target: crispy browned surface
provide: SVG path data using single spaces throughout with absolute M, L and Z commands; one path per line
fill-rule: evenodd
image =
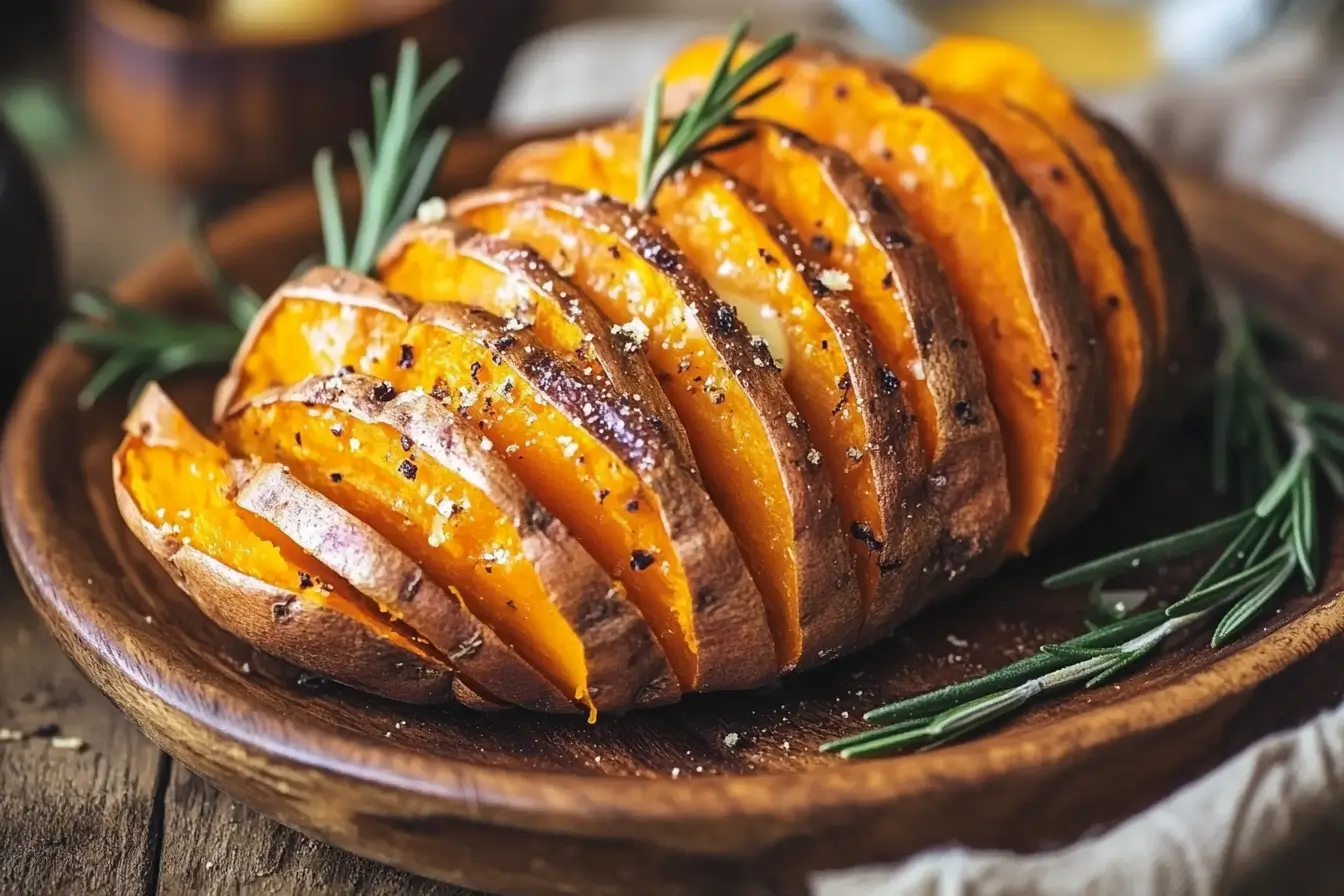
M 123 457 L 138 442 L 176 447 L 180 441 L 173 429 L 185 423 L 168 397 L 153 383 L 142 395 L 126 420 L 127 437 L 113 459 L 113 482 L 118 507 L 128 527 L 207 617 L 225 630 L 265 652 L 355 688 L 395 700 L 412 703 L 434 703 L 450 701 L 454 682 L 447 664 L 424 653 L 410 651 L 337 607 L 300 591 L 277 587 L 242 573 L 175 536 L 172 531 L 147 517 L 123 483 Z
M 425 305 L 417 316 L 416 324 L 463 335 L 491 350 L 491 363 L 515 373 L 575 425 L 591 434 L 640 481 L 655 499 L 665 533 L 679 561 L 689 593 L 692 634 L 697 643 L 695 673 L 688 685 L 700 690 L 740 689 L 757 686 L 774 678 L 771 643 L 762 600 L 727 524 L 689 468 L 678 460 L 664 421 L 639 411 L 638 405 L 600 384 L 586 381 L 568 365 L 533 344 L 528 331 L 506 332 L 497 317 L 467 306 L 438 303 Z M 525 449 L 511 456 L 520 475 L 529 476 Z M 562 520 L 568 512 L 585 512 L 582 506 L 555 507 Z M 623 553 L 616 573 L 625 576 L 632 575 Z M 544 470 L 529 475 L 544 478 Z
M 670 424 L 669 433 L 684 464 L 695 465 L 686 436 L 642 351 L 633 351 L 583 291 L 564 278 L 530 246 L 476 230 L 460 221 L 449 218 L 432 224 L 412 220 L 401 228 L 381 254 L 377 265 L 379 279 L 392 289 L 422 302 L 449 302 L 478 305 L 507 320 L 528 324 L 539 341 L 563 357 L 572 357 L 579 369 L 604 376 L 615 390 Z
M 947 589 L 985 575 L 1000 565 L 1010 512 L 1002 434 L 988 396 L 984 371 L 972 337 L 931 246 L 915 235 L 907 215 L 884 186 L 866 174 L 848 154 L 777 123 L 756 119 L 756 139 L 716 157 L 716 163 L 749 182 L 788 219 L 802 238 L 803 250 L 815 264 L 838 269 L 848 276 L 852 288 L 846 297 L 871 330 L 883 377 L 893 377 L 916 416 L 924 455 L 930 506 L 911 511 L 935 514 L 943 531 L 928 568 L 933 579 L 905 606 L 915 609 Z
M 578 241 L 586 250 L 575 260 L 575 279 L 611 319 L 629 322 L 646 297 L 701 323 L 694 331 L 697 348 L 690 365 L 681 369 L 661 320 L 650 320 L 650 359 L 689 435 L 710 494 L 730 525 L 770 611 L 780 668 L 814 664 L 851 646 L 859 621 L 859 601 L 852 565 L 847 562 L 837 504 L 814 448 L 801 425 L 789 425 L 792 404 L 773 365 L 763 360 L 732 307 L 721 301 L 654 219 L 606 196 L 549 184 L 470 192 L 455 199 L 453 211 L 487 230 L 502 230 L 546 253 L 548 248 L 562 254 L 561 237 Z M 751 469 L 768 469 L 769 482 L 742 478 L 723 465 L 737 458 L 734 452 L 762 452 L 765 458 Z M 773 507 L 762 499 L 764 490 L 782 496 L 782 503 Z M 716 381 L 712 388 L 695 366 L 702 365 Z
M 387 612 L 395 615 L 429 641 L 452 662 L 460 681 L 495 700 L 535 710 L 554 712 L 575 712 L 575 704 L 529 665 L 468 611 L 455 589 L 445 589 L 427 578 L 422 569 L 378 532 L 318 492 L 305 485 L 280 464 L 264 464 L 241 479 L 235 503 L 272 526 Z
M 554 516 L 546 514 L 498 458 L 482 447 L 479 437 L 427 393 L 412 390 L 383 401 L 379 380 L 358 374 L 307 379 L 283 391 L 263 393 L 225 419 L 223 435 L 232 448 L 266 449 L 265 461 L 288 463 L 305 484 L 339 502 L 346 484 L 299 462 L 299 440 L 291 433 L 256 429 L 265 423 L 262 414 L 269 405 L 294 404 L 315 410 L 329 408 L 369 424 L 381 424 L 406 437 L 411 452 L 435 462 L 483 493 L 512 523 L 521 538 L 524 557 L 538 575 L 547 596 L 582 644 L 588 695 L 597 710 L 619 710 L 638 703 L 666 702 L 679 694 L 663 654 L 642 617 Z M 396 544 L 407 542 L 399 526 L 382 527 L 383 520 L 365 520 Z M 407 495 L 384 497 L 394 516 L 397 500 L 424 501 L 407 481 Z M 418 540 L 403 547 L 416 552 L 431 550 Z M 331 426 L 322 419 L 311 418 L 316 429 Z M 517 643 L 514 647 L 525 652 L 534 645 Z M 439 582 L 440 587 L 457 587 L 454 582 Z

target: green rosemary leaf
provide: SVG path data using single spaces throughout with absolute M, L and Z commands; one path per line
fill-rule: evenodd
M 1333 458 L 1324 453 L 1320 453 L 1315 458 L 1318 467 L 1325 476 L 1336 496 L 1344 499 L 1344 472 Z
M 659 130 L 661 125 L 665 91 L 665 83 L 660 76 L 651 88 L 650 94 L 645 106 L 641 132 L 640 166 L 637 193 L 642 203 L 646 201 L 652 179 L 652 170 L 657 154 Z
M 1040 649 L 1040 653 L 1053 658 L 1068 660 L 1073 662 L 1103 657 L 1120 655 L 1117 647 L 1078 647 L 1066 642 L 1061 644 L 1051 644 L 1043 645 Z
M 115 353 L 108 357 L 95 371 L 78 394 L 77 403 L 80 410 L 87 410 L 94 406 L 101 397 L 120 380 L 142 363 L 142 356 L 132 351 L 128 350 Z
M 926 727 L 926 732 L 932 737 L 951 737 L 978 728 L 1019 708 L 1038 693 L 1041 686 L 1028 682 L 1009 690 L 989 695 L 948 710 L 934 718 Z
M 1156 642 L 1136 650 L 1119 652 L 1113 662 L 1091 677 L 1084 682 L 1084 688 L 1094 688 L 1117 676 L 1124 670 L 1146 658 L 1156 647 Z
M 412 218 L 429 189 L 452 139 L 452 129 L 441 127 L 432 132 L 418 156 L 418 160 L 411 172 L 399 204 L 391 216 L 378 243 L 380 247 L 389 241 L 397 229 Z M 372 269 L 377 255 L 368 259 L 357 259 L 355 264 L 362 264 L 364 269 Z
M 1174 618 L 1194 612 L 1198 612 L 1225 599 L 1228 592 L 1266 580 L 1291 552 L 1289 546 L 1284 545 L 1269 556 L 1235 574 L 1192 590 L 1183 598 L 1167 607 L 1165 612 L 1168 617 Z
M 1164 610 L 1158 609 L 1125 618 L 1077 637 L 1063 644 L 1076 647 L 1116 647 L 1162 623 L 1166 617 Z
M 368 190 L 373 164 L 373 150 L 368 136 L 363 130 L 356 130 L 350 135 L 349 145 L 357 174 L 361 192 Z
M 836 753 L 851 747 L 857 746 L 877 740 L 919 729 L 927 725 L 931 718 L 926 717 L 908 720 L 862 732 L 846 737 L 830 741 L 821 745 L 819 749 L 823 752 Z
M 1310 591 L 1314 591 L 1318 582 L 1312 559 L 1308 533 L 1313 527 L 1314 520 L 1304 518 L 1304 502 L 1311 491 L 1310 465 L 1303 469 L 1306 475 L 1302 476 L 1295 482 L 1291 497 L 1290 524 L 1290 541 L 1295 561 L 1302 573 L 1306 588 Z
M 318 196 L 326 262 L 334 266 L 345 267 L 348 261 L 345 232 L 339 193 L 333 170 L 333 156 L 330 150 L 324 148 L 314 156 L 313 175 Z
M 979 699 L 987 694 L 1016 686 L 1034 677 L 1068 665 L 1068 660 L 1037 654 L 1015 662 L 992 673 L 970 681 L 952 685 L 875 709 L 865 714 L 864 719 L 871 722 L 896 721 L 935 714 L 968 700 Z
M 1334 401 L 1322 399 L 1304 399 L 1303 403 L 1311 416 L 1344 424 L 1344 404 Z
M 1214 562 L 1196 582 L 1191 591 L 1197 591 L 1219 580 L 1219 578 L 1246 561 L 1252 545 L 1266 537 L 1266 532 L 1272 532 L 1276 524 L 1276 519 L 1255 516 L 1251 510 L 1251 518 L 1245 526 L 1232 540 Z
M 376 149 L 381 143 L 381 137 L 386 131 L 390 100 L 388 79 L 385 74 L 379 73 L 373 76 L 371 80 L 371 98 L 373 114 L 373 131 Z
M 843 759 L 872 758 L 927 744 L 930 740 L 927 728 L 922 726 L 911 730 L 892 734 L 840 750 L 838 755 Z
M 1145 563 L 1158 563 L 1187 556 L 1222 542 L 1242 528 L 1252 516 L 1252 511 L 1243 511 L 1182 532 L 1152 540 L 1143 544 L 1114 553 L 1053 575 L 1044 581 L 1044 588 L 1057 589 L 1087 583 L 1099 578 L 1108 578 L 1133 569 Z
M 1296 481 L 1308 459 L 1309 449 L 1299 444 L 1295 449 L 1288 462 L 1282 469 L 1256 505 L 1255 512 L 1258 517 L 1267 517 L 1277 509 L 1280 503 L 1289 496 Z
M 1325 427 L 1321 427 L 1313 431 L 1317 439 L 1336 451 L 1344 452 L 1344 434 L 1337 433 Z
M 411 110 L 412 129 L 418 129 L 430 110 L 433 104 L 455 80 L 461 71 L 462 66 L 459 59 L 450 59 L 441 64 L 420 87 L 415 96 Z
M 1270 578 L 1259 588 L 1241 598 L 1225 614 L 1216 627 L 1211 640 L 1211 646 L 1215 648 L 1221 647 L 1233 640 L 1261 613 L 1268 601 L 1275 597 L 1298 567 L 1295 558 L 1290 556 L 1281 561 L 1280 566 Z
M 765 42 L 758 51 L 724 79 L 715 96 L 715 101 L 721 103 L 738 92 L 752 78 L 774 61 L 792 50 L 797 43 L 797 35 L 793 33 L 784 33 L 776 36 Z M 768 91 L 756 91 L 757 100 Z

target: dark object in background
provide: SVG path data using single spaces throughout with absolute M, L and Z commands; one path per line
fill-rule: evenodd
M 0 119 L 0 296 L 7 319 L 0 329 L 0 402 L 7 406 L 23 376 L 37 355 L 50 339 L 57 324 L 65 312 L 51 219 L 45 195 L 35 169 L 15 137 Z
M 419 41 L 424 71 L 448 58 L 461 58 L 464 70 L 430 119 L 457 125 L 480 123 L 488 117 L 509 59 L 528 33 L 542 0 L 363 0 L 365 24 L 350 34 L 248 38 L 218 33 L 184 0 L 89 0 L 82 28 L 85 101 L 93 120 L 116 150 L 138 168 L 163 181 L 199 194 L 242 193 L 308 173 L 314 153 L 325 145 L 344 151 L 350 130 L 371 125 L 369 79 L 377 73 L 393 74 L 400 42 L 409 36 Z

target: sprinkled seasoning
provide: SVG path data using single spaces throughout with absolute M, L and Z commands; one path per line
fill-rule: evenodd
M 894 286 L 894 274 L 889 270 L 884 276 L 882 280 L 882 287 L 885 289 L 892 289 Z
M 418 469 L 417 465 L 409 459 L 403 459 L 398 467 L 398 471 L 402 476 L 408 480 L 415 480 L 417 475 Z
M 655 561 L 654 556 L 648 551 L 638 549 L 632 552 L 630 564 L 631 568 L 636 571 L 641 571 L 646 569 L 652 565 Z
M 407 344 L 402 344 L 399 349 L 400 353 L 397 365 L 400 369 L 406 370 L 412 368 L 414 361 L 414 351 L 412 346 Z
M 851 537 L 860 542 L 873 551 L 880 551 L 884 546 L 883 542 L 877 539 L 870 525 L 859 521 L 851 523 L 850 532 Z
M 1042 372 L 1037 368 L 1032 368 L 1030 372 L 1030 377 L 1033 385 L 1040 385 L 1042 381 Z
M 638 511 L 640 507 L 640 502 L 636 499 L 630 499 L 626 505 L 626 510 L 633 513 Z
M 765 248 L 758 248 L 758 253 L 765 264 L 773 266 L 778 264 L 777 258 Z
M 298 586 L 301 590 L 313 587 L 313 579 L 311 575 L 304 571 L 298 571 Z
M 822 456 L 818 449 L 814 447 L 807 452 L 806 459 L 811 466 L 819 466 L 822 461 Z
M 477 361 L 473 361 L 470 366 L 470 375 L 473 382 L 478 385 L 480 384 L 479 373 L 482 368 L 481 362 Z
M 396 390 L 390 383 L 383 381 L 370 388 L 370 397 L 377 401 L 385 403 L 391 401 L 396 395 Z
M 342 474 L 338 472 L 334 472 L 330 474 L 330 478 L 331 482 L 336 483 L 340 483 L 343 478 Z
M 413 444 L 409 436 L 403 434 L 400 438 L 400 443 L 402 450 L 408 452 L 412 450 Z
M 968 425 L 972 425 L 979 422 L 979 418 L 969 401 L 962 400 L 955 403 L 953 410 L 955 415 L 959 422 Z
M 811 237 L 810 244 L 813 249 L 824 254 L 829 254 L 833 251 L 834 245 L 832 240 L 822 234 L 818 234 Z
M 900 381 L 893 371 L 884 364 L 879 370 L 879 382 L 881 390 L 885 394 L 892 394 L 898 391 L 900 387 Z
M 718 302 L 713 308 L 713 324 L 721 332 L 726 333 L 731 332 L 736 321 L 737 317 L 736 309 L 731 305 L 725 302 Z

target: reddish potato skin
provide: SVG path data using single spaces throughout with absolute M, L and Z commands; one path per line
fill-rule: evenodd
M 497 457 L 481 447 L 478 437 L 466 431 L 454 415 L 425 392 L 404 392 L 387 402 L 370 397 L 382 381 L 359 374 L 312 377 L 290 387 L 261 394 L 230 414 L 223 427 L 227 442 L 234 427 L 245 425 L 246 410 L 274 403 L 294 403 L 309 408 L 330 407 L 367 423 L 386 425 L 404 435 L 427 456 L 479 489 L 514 523 L 522 539 L 524 553 L 544 583 L 548 595 L 584 645 L 590 695 L 597 711 L 619 711 L 635 705 L 653 705 L 675 701 L 681 694 L 662 651 L 639 612 L 614 588 L 611 580 L 573 538 L 557 518 L 532 512 L 537 503 Z
M 178 442 L 161 427 L 166 415 L 179 413 L 157 384 L 148 386 L 123 424 L 128 434 L 113 459 L 113 483 L 118 508 L 129 529 L 212 622 L 263 652 L 357 689 L 400 702 L 426 704 L 452 701 L 455 679 L 447 664 L 413 653 L 388 641 L 355 619 L 296 591 L 276 587 L 247 575 L 170 535 L 145 517 L 123 482 L 123 458 L 137 440 L 174 447 Z
M 318 492 L 303 484 L 279 464 L 264 464 L 241 478 L 235 504 L 270 524 L 389 613 L 395 615 L 433 644 L 454 665 L 461 686 L 479 693 L 478 702 L 512 704 L 541 712 L 577 712 L 577 707 L 468 611 L 458 596 L 429 580 L 421 568 L 373 529 Z

